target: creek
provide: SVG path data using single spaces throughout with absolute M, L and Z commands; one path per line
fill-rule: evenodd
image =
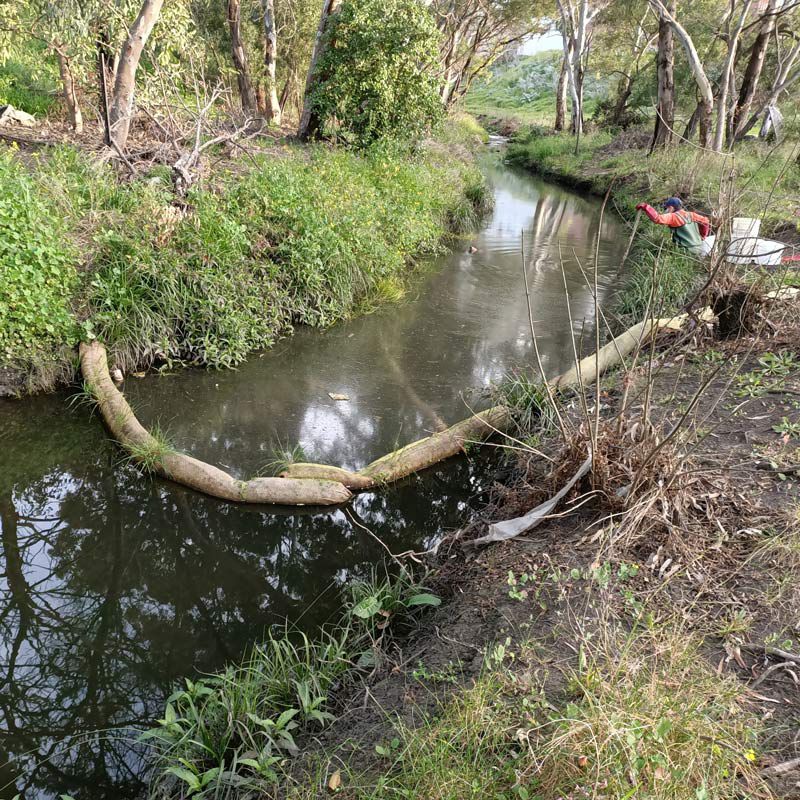
M 485 456 L 458 457 L 383 491 L 359 494 L 347 508 L 298 510 L 225 504 L 139 473 L 108 438 L 100 419 L 66 393 L 0 403 L 0 799 L 50 800 L 65 792 L 79 800 L 138 798 L 145 794 L 141 753 L 130 733 L 161 715 L 165 698 L 178 682 L 237 660 L 268 626 L 286 619 L 308 631 L 339 615 L 341 586 L 381 564 L 385 551 L 363 528 L 373 530 L 393 552 L 424 549 L 469 518 L 471 504 L 490 479 L 490 462 Z M 485 164 L 496 204 L 474 237 L 456 241 L 454 251 L 423 266 L 406 301 L 324 331 L 302 329 L 232 372 L 185 370 L 169 375 L 126 378 L 124 391 L 143 424 L 160 426 L 175 446 L 244 478 L 267 469 L 276 452 L 301 444 L 305 459 L 356 469 L 383 454 L 488 405 L 487 389 L 513 370 L 534 368 L 529 319 L 521 268 L 520 235 L 523 230 L 533 315 L 547 375 L 559 374 L 573 363 L 573 339 L 591 330 L 592 296 L 582 270 L 592 263 L 599 235 L 599 290 L 604 297 L 614 288 L 627 234 L 611 213 L 601 220 L 600 203 L 507 168 L 494 155 Z

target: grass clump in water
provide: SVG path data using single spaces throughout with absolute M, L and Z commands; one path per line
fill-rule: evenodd
M 166 433 L 159 425 L 155 424 L 150 428 L 148 440 L 142 444 L 134 444 L 130 443 L 126 445 L 127 460 L 136 464 L 145 472 L 150 473 L 161 471 L 163 467 L 163 460 L 166 455 L 176 452 Z
M 406 572 L 395 578 L 373 576 L 351 583 L 345 603 L 346 612 L 339 626 L 322 629 L 313 639 L 287 626 L 269 632 L 265 641 L 255 647 L 244 661 L 210 677 L 190 682 L 170 696 L 157 726 L 140 737 L 151 747 L 155 770 L 149 796 L 161 798 L 179 797 L 248 796 L 249 791 L 268 796 L 276 787 L 284 760 L 299 751 L 298 735 L 332 722 L 331 694 L 358 666 L 373 667 L 379 642 L 391 618 L 407 617 L 420 607 L 438 604 L 439 599 L 423 590 Z

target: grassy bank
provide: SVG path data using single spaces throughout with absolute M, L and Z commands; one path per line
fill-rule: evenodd
M 508 156 L 509 161 L 546 177 L 586 189 L 602 196 L 611 186 L 614 205 L 626 215 L 632 215 L 636 204 L 643 201 L 654 203 L 677 194 L 692 208 L 711 215 L 750 216 L 762 219 L 762 231 L 768 235 L 787 230 L 800 231 L 800 223 L 795 216 L 796 200 L 800 192 L 800 176 L 795 161 L 797 156 L 796 145 L 792 140 L 779 145 L 753 141 L 740 142 L 734 153 L 710 153 L 689 145 L 678 145 L 648 155 L 650 132 L 645 129 L 634 129 L 615 136 L 607 132 L 591 132 L 582 138 L 576 154 L 574 137 L 568 134 L 554 134 L 541 128 L 531 127 L 519 132 L 509 147 Z
M 81 338 L 101 338 L 123 370 L 157 363 L 188 363 L 222 367 L 238 364 L 253 350 L 267 347 L 297 324 L 324 326 L 402 294 L 412 259 L 441 250 L 445 235 L 472 227 L 486 199 L 484 181 L 470 157 L 475 125 L 452 125 L 439 139 L 414 146 L 386 142 L 360 154 L 326 147 L 283 146 L 233 162 L 227 159 L 181 202 L 175 200 L 167 168 L 156 167 L 148 174 L 127 183 L 74 148 L 64 147 L 33 155 L 8 149 L 0 155 L 0 258 L 5 295 L 0 304 L 0 369 L 23 377 L 29 390 L 47 388 L 73 372 L 73 350 Z

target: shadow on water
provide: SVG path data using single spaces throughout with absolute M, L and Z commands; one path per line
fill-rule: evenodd
M 464 520 L 487 478 L 483 460 L 454 459 L 387 491 L 360 495 L 347 510 L 248 508 L 224 504 L 140 475 L 107 439 L 98 419 L 81 408 L 69 409 L 63 395 L 0 404 L 0 516 L 2 551 L 0 586 L 0 787 L 0 797 L 50 798 L 66 792 L 78 798 L 134 798 L 144 793 L 138 747 L 121 734 L 160 715 L 164 698 L 182 677 L 213 670 L 239 657 L 267 626 L 287 618 L 309 631 L 338 614 L 339 588 L 382 561 L 385 551 L 350 518 L 375 531 L 394 551 L 425 548 Z M 409 301 L 323 332 L 304 330 L 234 372 L 190 372 L 126 383 L 125 391 L 145 422 L 160 421 L 178 447 L 244 475 L 263 468 L 276 444 L 301 444 L 308 457 L 354 468 L 485 403 L 484 390 L 513 368 L 531 366 L 532 357 L 519 254 L 520 231 L 524 229 L 535 318 L 549 375 L 564 370 L 572 360 L 572 334 L 579 335 L 593 305 L 578 263 L 589 265 L 600 223 L 598 204 L 491 163 L 486 168 L 495 186 L 496 206 L 479 233 L 426 271 Z M 616 221 L 607 217 L 600 232 L 600 289 L 610 290 L 626 238 Z M 569 289 L 574 320 L 571 330 L 565 312 L 564 279 Z M 348 395 L 349 401 L 332 401 L 328 392 Z

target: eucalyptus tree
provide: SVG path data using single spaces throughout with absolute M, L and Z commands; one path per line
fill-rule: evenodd
M 136 75 L 143 50 L 159 17 L 164 0 L 144 0 L 137 16 L 130 28 L 121 50 L 118 62 L 109 113 L 110 133 L 111 140 L 117 149 L 124 151 L 127 143 L 134 106 Z
M 561 32 L 569 91 L 571 99 L 572 132 L 579 137 L 583 131 L 584 120 L 583 113 L 583 87 L 585 70 L 590 48 L 592 28 L 599 14 L 608 4 L 608 0 L 556 0 L 560 18 L 559 28 Z
M 342 0 L 324 0 L 320 15 L 308 70 L 305 88 L 303 105 L 298 128 L 298 136 L 302 139 L 307 139 L 315 135 L 319 131 L 321 124 L 321 119 L 312 99 L 316 83 L 319 77 L 317 73 L 317 67 L 325 47 L 329 44 L 326 40 L 326 35 L 331 26 L 332 21 L 340 11 Z
M 442 36 L 441 54 L 442 72 L 440 95 L 444 104 L 448 105 L 466 93 L 475 78 L 487 69 L 497 58 L 540 26 L 537 16 L 537 4 L 526 0 L 431 0 L 430 7 Z
M 733 110 L 730 131 L 731 140 L 735 141 L 745 135 L 752 127 L 765 108 L 777 102 L 780 94 L 791 86 L 793 80 L 781 88 L 782 83 L 790 78 L 792 67 L 798 55 L 793 55 L 794 47 L 790 44 L 788 51 L 781 47 L 781 38 L 795 39 L 795 45 L 799 34 L 796 29 L 797 11 L 797 4 L 789 0 L 768 0 L 766 8 L 753 24 L 759 28 L 750 48 L 747 64 L 741 80 L 738 97 Z M 766 93 L 766 102 L 759 107 L 753 119 L 749 114 L 758 97 L 759 88 L 771 42 L 775 43 L 775 51 L 774 56 L 776 63 L 775 75 L 771 87 Z
M 651 144 L 651 150 L 668 145 L 672 139 L 675 120 L 674 48 L 673 30 L 668 18 L 676 13 L 676 0 L 666 0 L 665 10 L 666 14 L 657 9 L 658 24 L 657 67 L 657 91 L 656 112 L 653 136 Z
M 241 19 L 241 0 L 227 0 L 227 18 L 230 35 L 231 56 L 236 73 L 242 109 L 246 112 L 254 112 L 257 106 L 256 95 L 253 86 L 247 54 L 242 34 Z
M 679 22 L 663 0 L 648 0 L 654 12 L 665 20 L 670 26 L 684 49 L 699 95 L 698 110 L 701 147 L 709 148 L 712 144 L 712 130 L 714 99 L 713 87 L 708 77 L 702 60 L 699 55 L 693 38 Z

